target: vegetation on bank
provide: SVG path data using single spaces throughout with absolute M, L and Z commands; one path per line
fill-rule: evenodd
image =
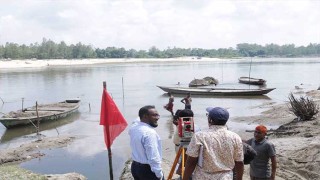
M 289 111 L 293 113 L 293 114 L 297 116 L 298 120 L 304 121 L 308 121 L 314 119 L 314 118 L 319 112 L 319 105 L 316 104 L 313 100 L 308 97 L 306 97 L 300 96 L 300 98 L 296 98 L 293 94 L 294 93 L 290 93 L 288 98 L 290 103 L 291 107 L 289 107 Z
M 20 45 L 16 43 L 12 43 L 8 42 L 4 45 L 0 45 L 0 59 L 71 59 L 94 58 L 173 58 L 189 56 L 201 57 L 222 58 L 245 57 L 252 57 L 256 56 L 261 57 L 320 57 L 320 44 L 315 43 L 311 43 L 307 46 L 301 46 L 297 47 L 293 44 L 282 45 L 282 46 L 274 44 L 268 44 L 264 46 L 256 44 L 251 44 L 245 43 L 237 44 L 236 49 L 232 48 L 207 49 L 195 48 L 178 48 L 176 47 L 172 48 L 168 47 L 167 49 L 161 50 L 154 46 L 147 50 L 138 50 L 132 49 L 126 50 L 125 48 L 109 47 L 103 49 L 94 47 L 90 45 L 85 45 L 80 42 L 74 45 L 75 44 L 67 45 L 63 40 L 59 43 L 44 38 L 41 44 L 37 43 L 26 45 Z
M 46 176 L 39 174 L 34 173 L 30 171 L 19 167 L 19 165 L 1 165 L 0 168 L 0 179 L 15 179 L 20 180 L 25 179 L 42 180 L 47 180 Z

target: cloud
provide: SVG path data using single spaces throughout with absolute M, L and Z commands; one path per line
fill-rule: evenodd
M 171 0 L 155 1 L 136 0 L 104 1 L 99 0 L 57 1 L 50 0 L 42 1 L 32 0 L 24 1 L 25 3 L 16 0 L 0 2 L 0 44 L 11 42 L 30 44 L 36 42 L 41 42 L 43 37 L 51 39 L 57 42 L 64 41 L 69 44 L 80 42 L 93 45 L 95 47 L 105 48 L 110 46 L 139 49 L 147 49 L 154 45 L 161 49 L 169 47 L 196 48 L 223 48 L 234 47 L 239 43 L 255 43 L 263 45 L 273 43 L 282 45 L 287 44 L 306 45 L 320 42 L 320 11 L 320 1 L 301 1 L 297 0 L 289 1 L 216 1 L 202 0 L 196 1 L 192 0 L 180 1 Z

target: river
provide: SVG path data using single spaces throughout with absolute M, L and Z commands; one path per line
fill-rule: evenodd
M 161 116 L 157 130 L 163 140 L 172 137 L 172 128 L 170 113 L 162 107 L 168 102 L 168 96 L 155 85 L 175 86 L 179 81 L 181 86 L 187 86 L 192 79 L 210 76 L 217 78 L 221 82 L 218 86 L 235 88 L 240 87 L 255 88 L 251 86 L 238 84 L 239 76 L 249 76 L 254 77 L 267 79 L 267 87 L 277 88 L 265 96 L 253 97 L 214 97 L 192 96 L 192 108 L 195 114 L 195 121 L 202 128 L 207 127 L 205 108 L 209 106 L 219 106 L 228 108 L 231 118 L 228 127 L 237 132 L 256 126 L 231 121 L 233 117 L 254 115 L 259 113 L 265 109 L 252 107 L 271 102 L 282 103 L 288 101 L 288 94 L 292 91 L 297 91 L 295 85 L 305 91 L 318 88 L 320 84 L 320 58 L 298 58 L 292 59 L 260 58 L 246 59 L 226 59 L 218 61 L 192 62 L 178 62 L 174 60 L 167 62 L 148 62 L 116 63 L 69 66 L 50 66 L 42 68 L 7 69 L 0 69 L 0 96 L 5 103 L 0 106 L 0 112 L 4 113 L 21 108 L 22 104 L 22 98 L 24 98 L 24 107 L 34 106 L 36 101 L 40 104 L 61 101 L 69 98 L 78 97 L 82 100 L 79 112 L 65 119 L 58 121 L 41 125 L 41 134 L 48 137 L 63 135 L 74 135 L 79 137 L 75 142 L 65 148 L 41 150 L 46 156 L 20 164 L 22 167 L 39 173 L 53 174 L 58 173 L 77 172 L 85 175 L 88 179 L 103 180 L 108 179 L 108 158 L 106 148 L 104 144 L 102 128 L 99 124 L 99 120 L 103 81 L 106 81 L 108 90 L 129 124 L 137 117 L 139 108 L 149 104 L 155 105 Z M 25 142 L 35 140 L 34 128 L 28 127 L 8 130 L 0 124 L 1 149 L 6 148 L 16 147 Z M 112 147 L 114 176 L 115 180 L 119 178 L 125 161 L 130 157 L 128 127 L 115 141 Z M 184 96 L 175 96 L 174 110 L 185 107 L 180 101 Z

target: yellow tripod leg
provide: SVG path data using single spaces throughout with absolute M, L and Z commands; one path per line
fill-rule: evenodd
M 182 147 L 182 153 L 181 151 L 182 155 L 182 160 L 181 173 L 181 177 L 183 180 L 183 176 L 185 167 L 184 161 L 185 163 L 185 148 Z
M 178 162 L 181 154 L 184 149 L 183 147 L 180 147 L 177 153 L 172 167 L 170 171 L 169 175 L 167 179 L 170 180 L 171 180 L 175 169 Z

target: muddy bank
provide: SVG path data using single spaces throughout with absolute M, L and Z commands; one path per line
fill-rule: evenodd
M 64 147 L 73 141 L 76 137 L 66 136 L 58 136 L 60 137 L 43 138 L 40 140 L 36 140 L 32 142 L 20 145 L 19 147 L 0 150 L 0 179 L 37 179 L 60 180 L 85 180 L 86 178 L 82 175 L 77 173 L 57 174 L 53 174 L 43 175 L 34 173 L 25 169 L 19 168 L 18 164 L 22 162 L 26 161 L 43 156 L 46 154 L 40 153 L 39 149 L 46 149 Z

